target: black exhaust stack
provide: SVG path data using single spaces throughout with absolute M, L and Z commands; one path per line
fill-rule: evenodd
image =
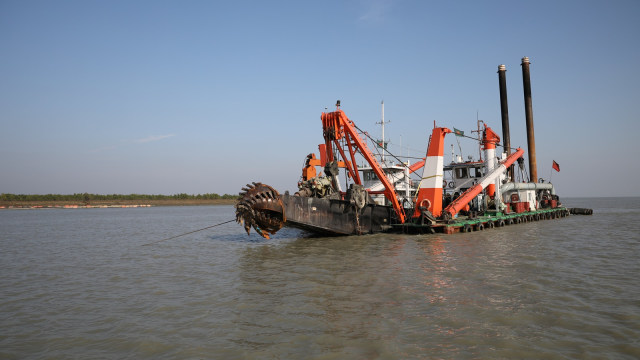
M 510 132 L 509 125 L 508 104 L 507 99 L 506 76 L 506 69 L 505 65 L 499 65 L 498 70 L 499 78 L 500 100 L 501 107 L 502 125 L 503 144 L 504 150 L 508 156 L 511 152 L 510 145 Z M 513 182 L 513 165 L 509 167 L 508 172 L 509 177 Z
M 531 95 L 530 72 L 529 68 L 530 62 L 528 57 L 523 57 L 521 65 L 522 67 L 523 80 L 524 96 L 525 107 L 526 125 L 528 149 L 528 153 L 530 178 L 530 182 L 537 183 L 537 165 L 535 147 L 535 142 L 533 120 Z

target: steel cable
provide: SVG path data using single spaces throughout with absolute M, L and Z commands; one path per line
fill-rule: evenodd
M 185 233 L 171 237 L 152 242 L 141 245 L 141 246 L 145 246 L 154 244 L 173 239 L 190 234 L 208 229 L 225 224 L 235 221 L 235 219 L 234 219 L 227 221 L 217 224 L 203 228 Z

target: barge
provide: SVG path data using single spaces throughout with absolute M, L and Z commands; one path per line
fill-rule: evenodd
M 480 159 L 465 161 L 454 155 L 450 163 L 444 164 L 444 136 L 465 136 L 462 131 L 434 125 L 427 146 L 426 156 L 414 164 L 404 162 L 387 150 L 384 134 L 384 103 L 382 103 L 382 141 L 373 139 L 350 120 L 337 102 L 335 111 L 321 114 L 324 143 L 318 144 L 319 156 L 313 153 L 306 156 L 297 190 L 293 195 L 288 192 L 281 194 L 271 186 L 257 182 L 252 183 L 243 188 L 236 204 L 236 221 L 242 225 L 249 235 L 252 228 L 261 236 L 268 238 L 283 227 L 292 227 L 327 236 L 372 234 L 381 232 L 424 233 L 451 233 L 477 231 L 519 223 L 566 217 L 571 214 L 591 214 L 589 209 L 571 210 L 562 205 L 552 183 L 537 178 L 537 170 L 529 74 L 529 59 L 525 57 L 522 61 L 528 152 L 528 171 L 524 164 L 524 149 L 510 147 L 509 123 L 507 107 L 505 65 L 498 66 L 502 120 L 502 138 L 481 120 L 477 122 L 478 144 L 481 150 Z M 419 180 L 412 180 L 411 175 L 421 173 Z M 554 162 L 554 169 L 559 172 L 559 165 Z M 520 181 L 516 181 L 516 171 L 519 171 Z M 376 156 L 372 149 L 383 152 Z

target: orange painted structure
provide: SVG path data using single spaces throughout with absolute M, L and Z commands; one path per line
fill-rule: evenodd
M 524 150 L 518 148 L 515 152 L 510 155 L 505 161 L 487 175 L 481 179 L 480 183 L 477 184 L 470 188 L 462 194 L 444 209 L 444 212 L 448 213 L 449 217 L 453 217 L 479 194 L 503 172 L 505 172 L 507 167 L 514 163 L 517 159 L 523 156 Z
M 443 189 L 442 188 L 444 176 L 443 168 L 444 158 L 444 139 L 445 135 L 452 132 L 450 129 L 442 127 L 435 127 L 432 132 L 430 143 L 427 151 L 423 173 L 420 184 L 413 216 L 415 218 L 419 217 L 421 213 L 420 207 L 424 207 L 435 216 L 439 216 L 442 210 Z M 428 204 L 430 206 L 423 206 Z
M 353 180 L 355 184 L 362 185 L 355 160 L 356 148 L 369 164 L 384 186 L 384 194 L 388 201 L 391 203 L 400 223 L 405 223 L 406 216 L 403 208 L 398 201 L 394 188 L 387 178 L 384 172 L 367 146 L 364 140 L 360 137 L 354 124 L 339 107 L 339 102 L 337 111 L 328 113 L 322 113 L 321 117 L 326 148 L 326 158 L 328 162 L 334 161 L 336 157 L 335 151 L 336 149 L 346 164 L 346 169 Z M 348 160 L 343 148 L 345 144 L 350 154 L 350 160 Z

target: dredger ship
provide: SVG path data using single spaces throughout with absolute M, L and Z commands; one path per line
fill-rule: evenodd
M 537 170 L 529 72 L 529 60 L 526 56 L 522 61 L 529 171 L 524 166 L 524 149 L 511 149 L 510 142 L 506 84 L 506 69 L 503 64 L 498 67 L 502 121 L 502 138 L 486 124 L 478 122 L 478 139 L 483 155 L 478 161 L 464 161 L 459 157 L 444 165 L 444 140 L 446 135 L 463 136 L 463 131 L 434 125 L 424 158 L 412 165 L 387 152 L 384 140 L 384 103 L 382 121 L 382 142 L 376 141 L 356 126 L 340 108 L 340 100 L 336 105 L 336 111 L 321 114 L 324 142 L 318 146 L 319 156 L 312 154 L 307 155 L 297 191 L 293 194 L 286 192 L 282 194 L 269 185 L 255 182 L 244 187 L 236 204 L 236 219 L 249 234 L 252 228 L 261 236 L 268 238 L 283 227 L 292 227 L 327 236 L 369 234 L 383 232 L 424 233 L 450 233 L 476 231 L 524 222 L 565 217 L 571 213 L 590 214 L 591 209 L 568 209 L 562 205 L 552 183 L 537 178 Z M 522 174 L 528 175 L 528 181 L 514 182 L 516 165 Z M 367 144 L 367 138 L 373 142 L 375 149 L 383 151 L 381 156 L 375 156 Z M 422 173 L 419 181 L 412 181 L 410 175 Z M 554 160 L 553 169 L 561 171 Z M 357 159 L 365 161 L 358 167 Z M 497 153 L 497 148 L 505 150 Z

